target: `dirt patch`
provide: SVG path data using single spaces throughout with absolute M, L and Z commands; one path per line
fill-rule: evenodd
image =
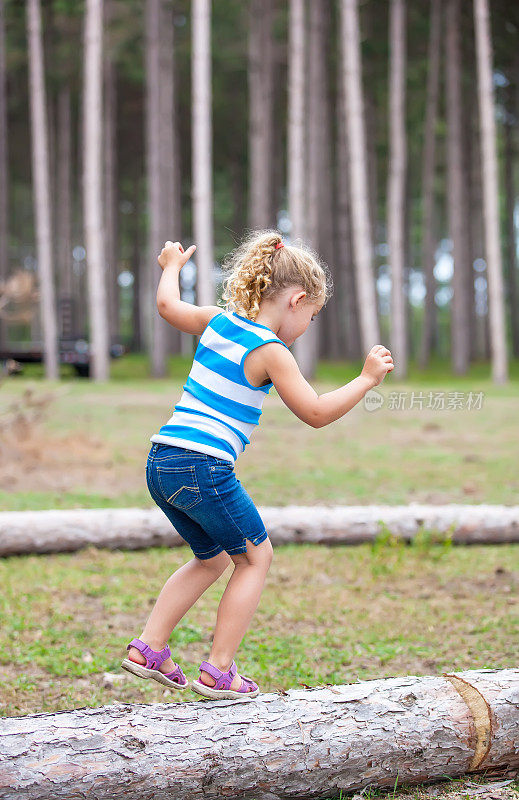
M 144 483 L 143 472 L 138 474 L 133 464 L 116 463 L 111 446 L 106 444 L 100 437 L 78 431 L 72 436 L 50 436 L 39 430 L 29 432 L 24 437 L 16 438 L 12 437 L 7 448 L 5 441 L 0 454 L 0 489 L 9 492 L 54 492 L 63 493 L 81 491 L 111 497 L 120 495 L 122 486 L 134 491 L 142 490 Z

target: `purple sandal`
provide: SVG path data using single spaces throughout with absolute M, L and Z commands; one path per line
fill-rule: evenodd
M 230 668 L 227 672 L 223 672 L 205 660 L 201 662 L 199 669 L 207 672 L 214 678 L 216 682 L 214 686 L 209 686 L 199 680 L 195 680 L 191 682 L 191 688 L 196 692 L 210 699 L 245 699 L 245 697 L 256 697 L 260 691 L 258 685 L 251 679 L 245 676 L 241 675 L 242 683 L 238 690 L 232 690 L 229 688 L 237 672 L 236 662 L 233 660 Z
M 123 659 L 121 667 L 135 675 L 142 678 L 151 678 L 162 684 L 171 688 L 184 689 L 188 687 L 189 682 L 178 664 L 175 664 L 175 668 L 172 672 L 166 673 L 161 672 L 159 668 L 162 663 L 171 655 L 170 649 L 168 644 L 162 651 L 154 651 L 145 642 L 135 637 L 127 646 L 127 651 L 133 646 L 146 657 L 146 663 L 142 665 L 128 658 Z

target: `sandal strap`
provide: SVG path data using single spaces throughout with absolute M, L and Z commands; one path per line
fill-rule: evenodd
M 127 646 L 127 650 L 134 646 L 146 659 L 145 667 L 149 669 L 154 669 L 158 670 L 160 666 L 165 660 L 171 656 L 170 648 L 168 644 L 160 651 L 155 651 L 144 642 L 138 638 L 134 638 Z
M 245 676 L 241 675 L 242 683 L 238 691 L 245 693 L 247 693 L 250 691 L 254 691 L 259 688 L 257 684 L 251 679 Z
M 212 688 L 216 690 L 223 689 L 229 689 L 230 686 L 236 674 L 237 670 L 235 661 L 233 659 L 230 669 L 226 672 L 221 671 L 209 662 L 205 661 L 202 661 L 199 668 L 200 671 L 206 671 L 215 679 L 216 683 Z
M 187 681 L 186 677 L 179 665 L 175 663 L 175 668 L 172 672 L 165 673 L 164 672 L 165 676 L 171 680 L 177 680 L 178 683 L 185 685 Z

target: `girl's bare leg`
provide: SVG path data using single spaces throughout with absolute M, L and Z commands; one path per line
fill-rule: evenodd
M 237 650 L 257 608 L 268 570 L 272 561 L 273 549 L 269 538 L 256 546 L 246 539 L 247 553 L 230 556 L 234 562 L 235 567 L 220 601 L 217 613 L 217 619 L 210 656 L 207 660 L 222 671 L 227 671 L 230 667 Z M 200 673 L 200 680 L 210 686 L 214 686 L 216 680 L 203 669 Z M 230 689 L 237 690 L 241 687 L 241 677 L 237 674 L 231 684 Z
M 165 583 L 158 597 L 142 632 L 139 638 L 154 650 L 160 651 L 165 647 L 172 631 L 186 613 L 206 590 L 211 585 L 218 579 L 232 561 L 230 557 L 225 551 L 212 558 L 202 560 L 195 557 L 174 572 Z M 145 657 L 133 646 L 128 653 L 129 658 L 141 664 L 145 664 Z M 173 659 L 169 658 L 160 665 L 160 672 L 171 672 L 174 668 Z

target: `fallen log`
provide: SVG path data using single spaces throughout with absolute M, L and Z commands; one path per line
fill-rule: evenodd
M 233 797 L 260 800 L 326 798 L 372 785 L 382 788 L 405 784 L 415 784 L 489 770 L 498 775 L 519 767 L 519 669 L 490 669 L 423 677 L 405 676 L 260 695 L 254 700 L 199 701 L 145 705 L 117 703 L 101 707 L 4 718 L 0 727 L 0 796 L 5 800 L 53 800 L 88 797 L 97 800 L 159 800 Z
M 405 506 L 308 506 L 260 507 L 259 510 L 274 546 L 294 542 L 327 544 L 357 544 L 374 540 L 385 526 L 395 536 L 409 542 L 423 530 L 437 532 L 440 537 L 450 535 L 454 544 L 509 543 L 519 541 L 519 506 L 479 505 L 458 505 L 432 506 L 413 503 Z M 113 549 L 139 549 L 154 546 L 179 546 L 185 544 L 161 510 L 155 507 L 148 509 L 88 509 L 6 512 L 0 513 L 0 556 L 28 553 L 43 553 L 73 551 L 89 546 Z

